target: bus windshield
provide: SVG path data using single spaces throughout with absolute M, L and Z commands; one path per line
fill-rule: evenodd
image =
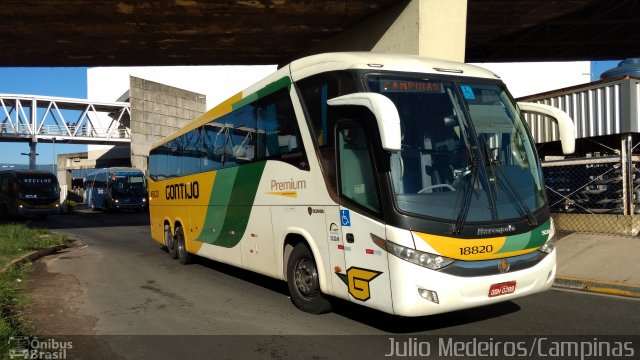
M 128 175 L 112 174 L 111 180 L 110 184 L 113 195 L 130 196 L 145 196 L 146 190 L 143 173 L 136 175 Z
M 541 171 L 532 141 L 514 104 L 500 83 L 449 80 L 445 81 L 403 76 L 367 76 L 369 91 L 381 93 L 393 101 L 399 111 L 402 134 L 402 150 L 390 154 L 390 172 L 397 206 L 400 210 L 422 216 L 450 220 L 480 222 L 513 219 L 527 217 L 545 204 Z
M 22 176 L 18 178 L 18 199 L 30 201 L 39 200 L 57 200 L 59 197 L 59 190 L 57 181 L 54 176 L 38 175 L 30 175 L 26 176 Z

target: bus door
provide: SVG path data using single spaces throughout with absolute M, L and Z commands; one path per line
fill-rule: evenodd
M 381 210 L 369 140 L 370 136 L 362 125 L 352 122 L 342 122 L 337 125 L 336 140 L 339 174 L 339 192 L 342 200 L 339 208 L 342 243 L 344 248 L 345 264 L 343 279 L 347 285 L 351 301 L 392 313 L 390 282 L 387 254 L 379 245 L 385 238 L 385 224 L 377 219 L 375 214 L 380 214 Z

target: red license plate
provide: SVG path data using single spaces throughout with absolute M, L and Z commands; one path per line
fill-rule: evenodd
M 512 293 L 514 293 L 516 288 L 516 281 L 510 281 L 512 282 L 508 282 L 496 284 L 491 285 L 489 291 L 489 297 L 494 297 Z

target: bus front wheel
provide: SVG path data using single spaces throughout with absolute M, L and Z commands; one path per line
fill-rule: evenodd
M 174 236 L 172 235 L 170 226 L 168 224 L 164 226 L 164 230 L 165 244 L 167 248 L 169 255 L 172 259 L 174 259 L 178 258 L 178 253 L 177 249 L 176 240 Z
M 292 301 L 296 307 L 303 311 L 314 314 L 320 314 L 325 313 L 331 310 L 331 305 L 327 298 L 323 295 L 320 289 L 317 267 L 313 256 L 308 247 L 304 244 L 300 243 L 294 247 L 288 260 L 287 273 L 287 281 Z
M 184 234 L 182 229 L 179 225 L 176 229 L 176 234 L 175 236 L 177 248 L 177 256 L 180 263 L 184 265 L 191 263 L 193 260 L 193 255 L 187 252 L 185 244 Z

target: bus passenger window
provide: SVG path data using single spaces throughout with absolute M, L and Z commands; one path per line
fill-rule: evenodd
M 286 91 L 280 91 L 265 99 L 261 100 L 258 109 L 258 131 L 263 135 L 258 146 L 258 154 L 263 157 L 271 157 L 283 154 L 289 154 L 303 152 L 302 142 L 300 136 L 300 132 L 297 125 L 297 121 L 289 95 Z

